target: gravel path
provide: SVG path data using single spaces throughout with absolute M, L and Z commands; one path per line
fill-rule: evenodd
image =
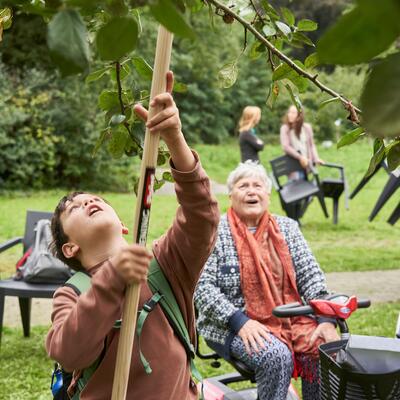
M 373 303 L 395 301 L 400 301 L 400 270 L 378 271 L 331 273 L 326 275 L 328 286 L 332 291 L 350 294 L 355 294 L 361 298 L 367 298 L 371 299 Z M 31 325 L 46 325 L 50 324 L 51 309 L 52 303 L 52 299 L 32 299 L 32 308 Z M 3 322 L 5 326 L 14 327 L 22 327 L 17 297 L 6 297 L 5 304 L 4 320 Z

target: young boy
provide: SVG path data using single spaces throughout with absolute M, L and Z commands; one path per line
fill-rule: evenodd
M 74 378 L 69 390 L 72 395 L 81 371 L 100 358 L 101 362 L 80 395 L 80 400 L 110 400 L 111 396 L 117 349 L 120 330 L 113 325 L 121 316 L 126 286 L 132 283 L 141 283 L 139 310 L 152 295 L 146 280 L 150 260 L 155 257 L 171 286 L 189 331 L 193 344 L 195 339 L 194 317 L 192 296 L 201 270 L 211 251 L 215 240 L 219 216 L 217 202 L 211 194 L 209 180 L 201 166 L 197 155 L 190 150 L 181 131 L 181 125 L 178 110 L 172 98 L 173 75 L 170 71 L 167 75 L 167 92 L 155 97 L 151 105 L 162 105 L 163 109 L 146 123 L 151 132 L 159 131 L 171 154 L 171 170 L 176 183 L 175 188 L 180 205 L 173 223 L 167 233 L 154 243 L 152 254 L 143 246 L 127 243 L 123 236 L 126 230 L 112 207 L 101 198 L 92 194 L 77 192 L 63 198 L 56 208 L 52 223 L 55 252 L 59 258 L 74 268 L 84 270 L 92 276 L 92 285 L 88 291 L 78 296 L 72 288 L 65 286 L 56 291 L 53 302 L 52 327 L 46 339 L 46 346 L 49 356 L 60 363 L 67 371 L 74 371 Z M 196 386 L 191 378 L 187 354 L 158 304 L 146 319 L 141 336 L 141 350 L 151 365 L 152 373 L 147 375 L 140 360 L 136 338 L 133 349 L 131 366 L 126 398 L 134 400 L 191 400 L 197 398 Z M 142 119 L 147 120 L 147 112 L 142 106 L 136 106 L 135 111 Z

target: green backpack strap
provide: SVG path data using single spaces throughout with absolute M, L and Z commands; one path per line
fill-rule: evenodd
M 91 285 L 91 276 L 83 272 L 79 271 L 77 272 L 76 272 L 65 282 L 64 286 L 70 287 L 75 291 L 78 296 L 86 292 L 90 289 Z
M 91 280 L 91 276 L 84 272 L 78 271 L 70 278 L 66 281 L 64 285 L 73 289 L 78 296 L 87 292 L 90 288 L 92 283 Z M 80 378 L 78 379 L 75 392 L 71 400 L 80 400 L 80 394 L 96 370 L 102 359 L 104 355 L 104 349 L 101 355 L 89 367 L 84 369 Z M 117 320 L 114 324 L 114 328 L 120 328 L 121 320 Z
M 145 303 L 139 315 L 136 332 L 140 342 L 140 337 L 146 317 L 154 308 L 158 302 L 161 306 L 164 313 L 176 334 L 180 340 L 186 351 L 190 365 L 192 376 L 202 382 L 202 378 L 194 363 L 195 351 L 194 347 L 190 340 L 190 336 L 180 309 L 170 285 L 156 259 L 154 257 L 151 262 L 147 279 L 148 284 L 154 295 L 149 301 Z M 149 364 L 140 351 L 142 362 L 147 373 L 152 372 Z

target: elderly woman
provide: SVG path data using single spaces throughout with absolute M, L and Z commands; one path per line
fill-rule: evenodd
M 199 312 L 198 325 L 199 332 L 211 347 L 226 359 L 234 358 L 243 361 L 255 374 L 260 400 L 285 400 L 292 375 L 302 377 L 303 400 L 319 400 L 318 369 L 318 344 L 339 339 L 332 321 L 317 321 L 308 317 L 297 317 L 289 319 L 280 319 L 273 316 L 272 311 L 276 306 L 292 302 L 317 298 L 328 294 L 323 274 L 295 221 L 285 217 L 271 215 L 268 209 L 270 198 L 271 182 L 262 166 L 250 161 L 239 165 L 229 176 L 227 184 L 230 195 L 231 206 L 226 215 L 222 216 L 219 226 L 217 243 L 205 266 L 195 293 L 196 306 Z

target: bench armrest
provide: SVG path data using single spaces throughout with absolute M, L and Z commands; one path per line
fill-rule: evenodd
M 1 244 L 0 245 L 0 253 L 12 247 L 17 244 L 22 243 L 23 237 L 16 237 L 14 238 L 9 240 Z
M 325 167 L 332 168 L 343 169 L 345 168 L 341 165 L 333 163 L 329 163 L 325 162 L 327 163 L 321 164 L 320 163 L 319 167 Z

